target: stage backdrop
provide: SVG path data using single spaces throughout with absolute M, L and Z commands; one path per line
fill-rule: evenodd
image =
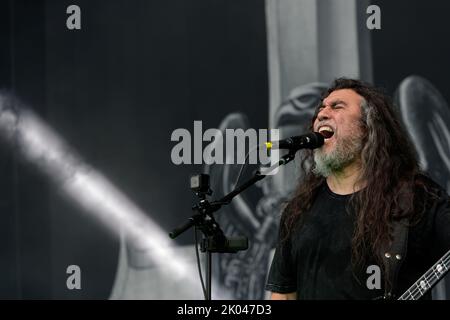
M 302 133 L 321 92 L 337 76 L 357 77 L 385 87 L 395 100 L 418 151 L 422 166 L 450 192 L 450 107 L 450 93 L 445 72 L 448 68 L 450 30 L 445 20 L 450 4 L 419 1 L 246 0 L 237 2 L 224 0 L 112 1 L 10 0 L 4 2 L 0 15 L 0 33 L 4 50 L 0 51 L 1 125 L 0 171 L 0 298 L 17 299 L 51 298 L 58 299 L 201 299 L 191 229 L 175 240 L 168 239 L 167 233 L 192 215 L 191 206 L 196 199 L 189 187 L 190 173 L 209 172 L 216 199 L 231 190 L 239 168 L 234 165 L 174 164 L 171 152 L 176 143 L 170 139 L 176 128 L 194 133 L 194 121 L 202 121 L 203 129 L 279 128 L 282 137 Z M 227 235 L 244 235 L 250 239 L 250 248 L 237 254 L 215 255 L 213 263 L 214 281 L 213 298 L 260 299 L 267 296 L 264 285 L 277 233 L 281 203 L 287 199 L 294 186 L 298 161 L 249 190 L 216 216 Z M 381 11 L 381 29 L 369 30 L 367 26 L 367 6 L 377 4 Z M 142 224 L 153 226 L 136 241 L 128 221 L 133 219 L 132 213 L 140 214 Z M 78 8 L 81 19 L 80 29 L 68 29 L 69 18 Z M 442 283 L 434 292 L 434 298 L 450 298 L 450 290 Z

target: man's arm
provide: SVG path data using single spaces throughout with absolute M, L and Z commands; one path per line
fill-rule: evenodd
M 295 292 L 283 294 L 279 293 L 272 292 L 271 296 L 271 300 L 296 300 L 297 298 L 297 293 Z

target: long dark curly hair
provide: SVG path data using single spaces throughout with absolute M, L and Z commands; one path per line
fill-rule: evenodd
M 332 91 L 343 89 L 351 89 L 364 98 L 361 107 L 362 114 L 361 125 L 363 130 L 361 158 L 362 164 L 362 171 L 358 183 L 364 183 L 365 187 L 351 196 L 347 209 L 352 211 L 355 216 L 355 223 L 351 246 L 352 250 L 352 267 L 362 266 L 368 257 L 373 257 L 378 264 L 386 271 L 382 262 L 382 248 L 386 248 L 392 240 L 392 221 L 406 217 L 411 221 L 415 221 L 425 209 L 416 209 L 423 204 L 415 203 L 414 191 L 418 186 L 427 187 L 416 177 L 421 174 L 418 163 L 418 158 L 407 133 L 400 122 L 390 98 L 380 89 L 358 80 L 340 78 L 335 80 L 331 87 L 323 94 L 321 103 Z M 318 190 L 326 179 L 312 173 L 313 165 L 302 165 L 302 171 L 301 180 L 290 201 L 283 212 L 280 225 L 280 231 L 283 239 L 287 239 L 296 228 L 301 225 L 302 215 L 311 208 Z M 313 152 L 305 152 L 302 164 L 313 164 Z M 320 103 L 311 121 L 311 131 L 319 109 Z

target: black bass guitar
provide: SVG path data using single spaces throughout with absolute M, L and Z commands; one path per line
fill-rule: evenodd
M 407 290 L 397 299 L 400 300 L 417 300 L 421 298 L 427 291 L 433 288 L 436 283 L 446 275 L 449 270 L 450 266 L 450 251 L 449 251 L 440 259 L 426 272 Z

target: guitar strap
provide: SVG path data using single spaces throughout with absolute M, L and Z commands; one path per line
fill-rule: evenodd
M 393 238 L 392 242 L 388 248 L 384 248 L 382 254 L 386 272 L 385 281 L 385 286 L 384 299 L 393 299 L 397 288 L 397 283 L 399 271 L 404 260 L 406 256 L 407 251 L 408 233 L 408 219 L 404 218 L 393 222 L 394 229 Z

